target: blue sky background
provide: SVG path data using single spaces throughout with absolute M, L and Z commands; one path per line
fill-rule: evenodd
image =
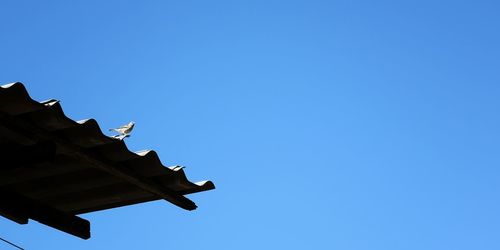
M 25 226 L 0 218 L 0 235 L 28 249 L 376 249 L 384 250 L 398 249 L 500 249 L 500 115 L 500 21 L 498 1 L 179 1 L 7 1 L 0 3 L 0 83 L 23 82 L 35 100 L 60 99 L 66 114 L 74 120 L 96 118 L 103 130 L 135 120 L 138 124 L 127 144 L 131 150 L 155 149 L 165 165 L 186 165 L 188 177 L 194 181 L 212 179 L 218 189 L 189 196 L 199 205 L 198 211 L 188 212 L 162 201 L 153 202 L 82 215 L 92 222 L 92 239 L 85 241 L 32 221 Z

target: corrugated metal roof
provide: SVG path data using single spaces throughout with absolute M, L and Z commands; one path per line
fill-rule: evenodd
M 33 101 L 22 83 L 13 83 L 0 87 L 0 149 L 3 155 L 0 161 L 0 193 L 19 196 L 69 215 L 73 215 L 161 199 L 165 199 L 187 210 L 194 210 L 197 206 L 183 195 L 216 188 L 211 181 L 191 182 L 187 179 L 182 167 L 165 167 L 161 162 L 156 152 L 151 150 L 136 152 L 129 151 L 123 141 L 104 135 L 94 118 L 77 122 L 65 116 L 59 102 L 55 100 L 41 102 Z

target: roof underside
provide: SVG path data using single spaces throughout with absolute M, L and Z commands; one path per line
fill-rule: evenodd
M 0 162 L 0 193 L 3 197 L 2 203 L 7 204 L 9 200 L 24 205 L 33 203 L 69 216 L 155 200 L 164 199 L 187 210 L 194 210 L 197 206 L 183 195 L 216 188 L 211 181 L 204 181 L 195 183 L 188 181 L 181 167 L 164 167 L 155 151 L 130 152 L 123 141 L 103 135 L 96 121 L 92 119 L 76 122 L 65 116 L 59 103 L 54 100 L 39 102 L 32 100 L 21 82 L 0 87 L 0 151 L 2 155 Z M 16 206 L 6 207 L 0 205 L 0 214 L 19 222 L 18 215 L 14 214 Z

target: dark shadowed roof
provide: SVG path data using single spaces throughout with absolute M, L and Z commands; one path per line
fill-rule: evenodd
M 182 167 L 164 167 L 155 151 L 149 150 L 137 152 L 130 152 L 123 141 L 104 135 L 95 120 L 91 119 L 77 122 L 65 116 L 59 102 L 55 100 L 41 102 L 33 101 L 22 83 L 14 83 L 0 87 L 0 194 L 2 198 L 0 205 L 0 214 L 21 224 L 27 223 L 29 218 L 83 238 L 90 238 L 90 227 L 89 222 L 75 215 L 160 199 L 166 200 L 182 208 L 189 210 L 196 209 L 196 205 L 183 195 L 214 189 L 214 185 L 211 181 L 191 182 L 187 179 Z

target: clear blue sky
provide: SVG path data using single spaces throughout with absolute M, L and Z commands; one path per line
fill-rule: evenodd
M 85 241 L 32 221 L 24 227 L 0 217 L 0 235 L 28 249 L 348 249 L 385 250 L 500 249 L 500 30 L 499 2 L 495 1 L 146 1 L 7 1 L 0 3 L 0 83 L 23 81 L 34 99 L 60 98 L 65 114 L 76 120 L 95 117 L 104 130 L 133 120 L 137 123 L 133 136 L 126 141 L 131 150 L 155 149 L 165 165 L 183 164 L 191 181 L 210 179 L 218 186 L 216 190 L 189 196 L 200 206 L 195 212 L 188 212 L 161 201 L 82 215 L 92 222 L 92 239 Z

